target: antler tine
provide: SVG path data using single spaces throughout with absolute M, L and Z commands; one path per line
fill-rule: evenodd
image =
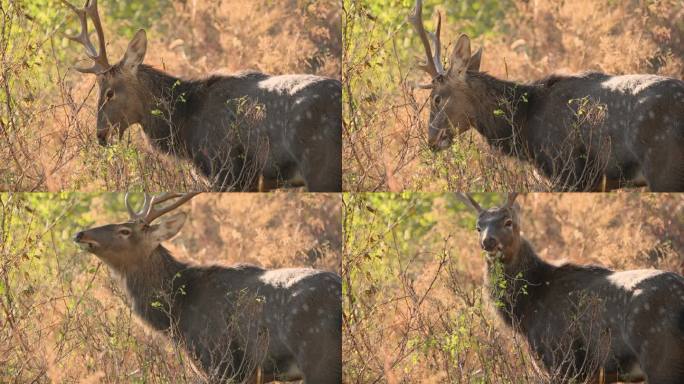
M 424 28 L 422 17 L 422 0 L 416 0 L 415 7 L 411 15 L 409 15 L 409 20 L 414 26 L 424 47 L 427 59 L 426 64 L 419 65 L 419 68 L 429 73 L 434 78 L 438 77 L 441 74 L 438 69 L 434 60 L 428 36 Z M 439 31 L 441 23 L 441 16 L 438 25 L 438 31 Z M 439 42 L 438 36 L 435 41 Z M 440 57 L 438 53 L 436 57 Z M 441 68 L 441 63 L 439 65 Z
M 440 37 L 441 33 L 441 14 L 442 13 L 438 12 L 438 21 L 436 31 L 435 33 L 428 32 L 429 36 L 431 39 L 435 48 L 435 50 L 433 58 L 433 62 L 435 66 L 436 70 L 440 75 L 445 73 L 442 62 L 441 57 L 441 41 Z
M 508 193 L 507 198 L 505 203 L 505 207 L 510 208 L 513 204 L 518 195 L 518 193 L 512 192 L 510 193 Z
M 142 219 L 145 215 L 145 214 L 149 209 L 150 199 L 148 194 L 145 194 L 144 199 L 143 208 L 139 211 L 135 211 L 135 209 L 131 206 L 129 198 L 130 194 L 127 192 L 125 196 L 125 204 L 130 217 L 134 221 L 138 221 Z
M 98 9 L 97 0 L 90 0 L 90 4 L 86 7 L 85 11 L 91 18 L 93 22 L 98 37 L 99 47 L 99 52 L 98 57 L 101 61 L 104 66 L 109 67 L 109 63 L 107 57 L 106 50 L 106 46 L 103 28 L 101 22 L 99 15 Z
M 144 207 L 144 215 L 141 219 L 144 223 L 149 224 L 157 218 L 177 208 L 194 197 L 199 192 L 195 192 L 191 193 L 182 194 L 178 193 L 165 193 L 152 197 L 149 201 L 146 199 L 147 206 Z M 160 209 L 155 209 L 155 206 L 175 198 L 179 198 L 171 204 Z
M 457 195 L 462 202 L 466 204 L 466 205 L 479 213 L 483 211 L 483 210 L 477 201 L 469 194 L 459 192 Z
M 67 35 L 66 37 L 73 41 L 80 43 L 86 48 L 86 55 L 96 63 L 90 68 L 75 67 L 76 70 L 83 73 L 100 73 L 110 68 L 106 53 L 106 47 L 103 28 L 100 19 L 97 4 L 97 0 L 86 0 L 85 8 L 78 8 L 65 0 L 61 1 L 76 13 L 81 24 L 81 30 L 80 34 L 73 36 Z M 88 35 L 87 16 L 90 17 L 96 30 L 99 43 L 99 53 L 95 48 Z

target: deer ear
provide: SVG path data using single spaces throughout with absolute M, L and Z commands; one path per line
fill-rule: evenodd
M 458 39 L 452 51 L 451 58 L 451 66 L 448 73 L 454 75 L 463 73 L 468 68 L 468 64 L 470 60 L 471 56 L 470 40 L 468 36 L 464 34 L 461 34 Z
M 169 217 L 162 221 L 158 224 L 151 227 L 151 234 L 154 240 L 160 243 L 164 241 L 168 240 L 175 236 L 180 230 L 183 226 L 186 220 L 187 216 L 183 211 Z
M 468 71 L 475 72 L 479 72 L 481 60 L 482 50 L 482 48 L 479 48 L 474 55 L 472 55 L 468 63 L 467 70 Z
M 122 60 L 123 67 L 128 70 L 134 72 L 137 68 L 143 61 L 146 53 L 147 43 L 146 33 L 144 29 L 140 29 L 129 43 L 128 47 L 126 51 Z

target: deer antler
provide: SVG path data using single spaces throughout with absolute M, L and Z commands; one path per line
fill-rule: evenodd
M 130 216 L 133 221 L 137 221 L 145 224 L 149 224 L 157 218 L 177 208 L 194 197 L 199 192 L 196 192 L 183 194 L 179 193 L 164 193 L 154 196 L 145 193 L 144 198 L 143 206 L 141 210 L 136 212 L 129 203 L 129 193 L 126 193 L 125 198 L 126 207 Z M 161 209 L 155 209 L 155 205 L 157 205 L 172 199 L 179 199 Z
M 518 195 L 518 193 L 510 192 L 512 193 L 508 193 L 507 198 L 505 202 L 504 206 L 508 208 L 512 207 L 514 202 Z
M 445 73 L 441 60 L 441 45 L 440 41 L 441 21 L 441 14 L 438 12 L 438 21 L 436 31 L 435 33 L 426 32 L 424 28 L 422 17 L 422 0 L 416 0 L 415 8 L 409 18 L 409 20 L 416 30 L 424 47 L 427 59 L 426 64 L 420 64 L 419 68 L 425 71 L 435 78 Z M 435 54 L 433 56 L 429 40 L 432 40 L 435 47 Z
M 96 63 L 91 68 L 73 67 L 78 71 L 84 73 L 101 73 L 111 68 L 107 58 L 106 51 L 104 34 L 98 11 L 97 0 L 87 0 L 83 8 L 77 8 L 65 0 L 61 1 L 74 11 L 79 18 L 81 25 L 81 33 L 74 36 L 65 36 L 68 38 L 83 45 L 86 50 L 86 55 Z M 90 17 L 96 30 L 99 43 L 99 51 L 96 50 L 88 35 L 87 16 Z
M 479 213 L 483 211 L 483 210 L 477 201 L 469 194 L 459 192 L 456 196 L 467 206 L 471 208 Z

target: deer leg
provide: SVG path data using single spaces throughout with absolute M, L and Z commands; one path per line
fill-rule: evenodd
M 262 173 L 259 178 L 259 182 L 258 191 L 261 192 L 268 192 L 279 187 L 279 184 L 277 179 L 273 179 L 265 177 Z
M 253 374 L 248 377 L 244 382 L 243 380 L 243 384 L 263 384 L 265 383 L 262 370 L 261 367 L 257 367 L 257 368 Z

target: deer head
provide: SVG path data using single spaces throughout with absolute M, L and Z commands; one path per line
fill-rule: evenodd
M 459 193 L 458 196 L 466 205 L 478 213 L 476 228 L 479 234 L 479 242 L 481 247 L 487 254 L 490 259 L 499 258 L 505 265 L 515 263 L 521 243 L 520 226 L 518 208 L 514 203 L 518 193 L 509 193 L 506 201 L 502 207 L 495 207 L 485 210 L 475 201 L 473 197 L 467 194 Z
M 430 113 L 428 133 L 428 144 L 433 151 L 441 150 L 447 148 L 451 145 L 454 136 L 469 129 L 472 124 L 471 118 L 475 115 L 474 106 L 477 100 L 473 100 L 466 78 L 469 72 L 479 72 L 482 49 L 471 55 L 470 39 L 464 34 L 460 35 L 452 51 L 450 58 L 450 67 L 445 70 L 441 60 L 441 44 L 440 40 L 441 20 L 441 15 L 438 15 L 437 29 L 435 33 L 426 32 L 423 25 L 422 14 L 422 0 L 416 0 L 415 7 L 409 19 L 418 33 L 426 54 L 426 63 L 418 66 L 432 77 L 431 83 L 418 85 L 420 88 L 431 89 L 429 101 L 430 105 Z M 434 55 L 429 41 L 432 40 L 434 47 Z
M 130 205 L 128 193 L 125 197 L 125 201 L 130 217 L 128 222 L 117 224 L 111 224 L 82 231 L 75 235 L 74 240 L 82 249 L 94 254 L 114 269 L 120 271 L 138 264 L 164 241 L 169 239 L 176 235 L 182 227 L 186 219 L 186 214 L 182 212 L 175 214 L 156 224 L 151 224 L 155 219 L 177 208 L 194 197 L 197 193 L 189 193 L 187 194 L 163 194 L 151 197 L 145 193 L 143 207 L 138 211 L 134 210 Z M 174 199 L 171 203 L 160 208 L 155 207 Z
M 113 131 L 117 131 L 120 138 L 129 126 L 136 123 L 140 123 L 149 111 L 144 111 L 144 93 L 139 92 L 140 84 L 136 77 L 138 66 L 143 62 L 147 45 L 146 33 L 143 29 L 139 30 L 130 42 L 126 51 L 121 60 L 114 65 L 110 65 L 107 57 L 104 33 L 98 11 L 97 0 L 86 0 L 84 8 L 77 8 L 65 0 L 61 1 L 75 12 L 79 19 L 81 26 L 81 34 L 66 37 L 83 45 L 87 56 L 95 63 L 89 68 L 75 67 L 78 72 L 96 74 L 99 88 L 98 113 L 97 120 L 97 137 L 100 145 L 107 145 L 108 138 Z M 88 32 L 88 17 L 91 19 L 96 31 L 100 50 L 96 50 L 90 39 Z

